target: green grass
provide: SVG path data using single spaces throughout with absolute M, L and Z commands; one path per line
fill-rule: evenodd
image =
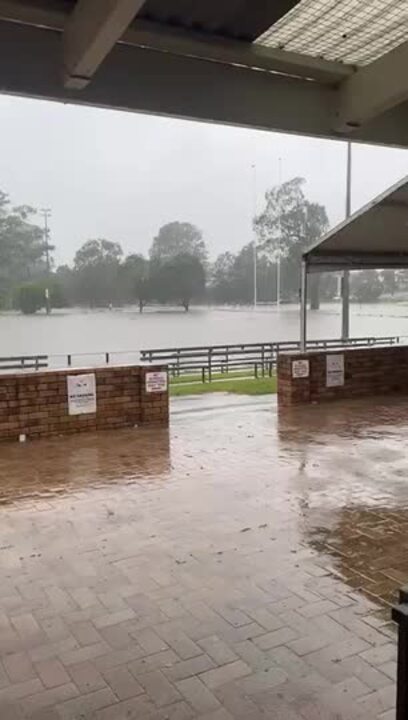
M 220 392 L 250 395 L 259 395 L 276 393 L 276 376 L 271 378 L 267 377 L 257 379 L 248 377 L 240 379 L 239 377 L 230 378 L 227 380 L 209 382 L 203 383 L 199 382 L 187 384 L 186 382 L 176 383 L 170 382 L 170 395 L 175 397 Z
M 215 372 L 211 375 L 213 380 L 220 380 L 240 378 L 247 378 L 253 374 L 253 370 L 250 368 L 245 370 L 231 371 L 228 373 Z M 187 374 L 174 377 L 170 375 L 170 382 L 175 385 L 182 384 L 190 384 L 196 382 L 202 383 L 202 374 L 193 373 L 195 374 Z M 205 377 L 208 378 L 208 370 L 206 369 Z

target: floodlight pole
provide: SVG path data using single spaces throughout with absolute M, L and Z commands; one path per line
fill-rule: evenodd
M 281 207 L 279 213 L 278 230 L 279 234 L 278 247 L 278 251 L 276 267 L 276 305 L 278 309 L 280 307 L 281 299 L 281 257 L 282 235 L 282 221 L 281 223 L 282 216 Z M 278 183 L 280 189 L 282 185 L 282 159 L 283 158 L 279 157 L 279 166 Z
M 257 307 L 258 286 L 257 277 L 257 244 L 256 229 L 254 224 L 253 226 L 253 241 L 252 245 L 253 253 L 253 306 L 255 310 Z M 256 165 L 255 163 L 251 165 L 253 172 L 253 223 L 255 223 L 257 210 L 257 186 Z
M 350 279 L 348 270 L 344 270 L 342 278 L 342 340 L 345 341 L 349 339 L 350 300 L 349 301 L 350 291 Z M 352 150 L 352 146 L 351 141 L 347 141 L 347 158 L 346 181 L 346 218 L 349 218 L 351 213 L 351 196 Z
M 307 261 L 303 259 L 301 267 L 301 281 L 300 304 L 301 308 L 300 329 L 300 350 L 302 353 L 306 352 L 307 338 Z

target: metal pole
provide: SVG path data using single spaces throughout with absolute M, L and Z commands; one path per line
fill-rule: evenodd
M 282 231 L 281 222 L 281 208 L 279 214 L 279 237 L 278 246 L 277 269 L 277 307 L 280 308 L 281 288 L 281 259 L 280 255 L 281 247 L 281 235 Z M 283 158 L 279 157 L 279 170 L 278 183 L 280 187 L 282 183 L 282 159 Z
M 408 595 L 407 588 L 403 588 L 400 593 L 400 604 L 392 609 L 392 619 L 399 625 L 398 643 L 397 680 L 396 720 L 407 720 L 408 716 L 408 603 L 407 605 Z
M 349 306 L 350 284 L 349 271 L 345 270 L 343 274 L 342 281 L 342 340 L 347 341 L 349 338 Z M 347 143 L 347 157 L 346 180 L 346 218 L 349 218 L 351 213 L 351 189 L 352 167 L 352 145 L 349 140 Z
M 305 260 L 302 260 L 301 273 L 301 281 L 300 304 L 300 349 L 302 353 L 306 352 L 307 334 L 307 264 Z
M 45 290 L 46 310 L 47 315 L 51 314 L 50 313 L 50 296 L 48 284 L 49 284 L 50 271 L 49 238 L 48 218 L 51 214 L 51 209 L 45 208 L 40 211 L 43 217 L 44 221 L 44 245 L 46 261 L 46 266 L 47 286 Z
M 253 229 L 253 305 L 255 309 L 257 306 L 257 252 L 256 231 L 254 226 Z M 253 174 L 253 211 L 254 219 L 256 218 L 257 208 L 256 168 L 256 164 L 252 164 Z

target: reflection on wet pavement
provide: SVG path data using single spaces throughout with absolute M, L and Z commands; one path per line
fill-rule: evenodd
M 169 434 L 167 429 L 157 428 L 152 432 L 141 427 L 136 433 L 128 430 L 116 433 L 82 434 L 68 438 L 53 439 L 41 442 L 39 446 L 29 444 L 19 445 L 2 445 L 0 459 L 0 504 L 22 509 L 21 502 L 36 508 L 47 506 L 46 502 L 58 497 L 78 493 L 83 496 L 103 487 L 115 485 L 121 487 L 141 483 L 146 488 L 151 481 L 155 486 L 158 477 L 167 477 L 170 470 L 169 449 Z
M 293 457 L 297 456 L 302 472 L 306 490 L 303 505 L 305 510 L 303 520 L 305 537 L 320 554 L 319 563 L 375 601 L 387 607 L 397 600 L 398 590 L 408 579 L 408 457 L 406 449 L 408 442 L 408 410 L 405 400 L 387 400 L 336 404 L 336 413 L 329 406 L 280 414 L 279 431 L 281 443 Z
M 271 398 L 246 399 L 217 396 L 175 401 L 170 430 L 136 429 L 1 447 L 0 466 L 0 656 L 0 718 L 39 720 L 149 718 L 211 718 L 223 720 L 275 717 L 296 720 L 319 718 L 391 718 L 394 701 L 395 637 L 383 607 L 393 599 L 396 588 L 408 580 L 408 462 L 405 449 L 408 415 L 404 401 L 352 402 L 287 410 L 279 415 Z

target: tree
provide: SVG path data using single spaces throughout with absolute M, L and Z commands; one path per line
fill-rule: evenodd
M 10 202 L 6 193 L 0 191 L 0 296 L 5 304 L 11 295 L 12 288 L 18 284 L 39 276 L 45 271 L 45 265 L 43 259 L 45 247 L 43 239 L 43 232 L 41 228 L 33 224 L 31 220 L 36 211 L 29 206 L 10 207 Z
M 87 240 L 75 255 L 74 266 L 76 284 L 76 293 L 79 301 L 88 304 L 92 307 L 101 307 L 112 304 L 117 298 L 119 285 L 118 281 L 120 261 L 123 254 L 120 244 L 104 239 Z
M 188 312 L 192 299 L 200 299 L 205 291 L 205 270 L 202 263 L 198 257 L 184 253 L 176 256 L 165 262 L 152 264 L 151 287 L 151 291 L 155 299 L 164 304 L 169 303 L 181 304 Z
M 253 246 L 250 242 L 236 255 L 225 253 L 218 257 L 212 268 L 209 291 L 210 299 L 217 303 L 236 303 L 249 304 L 253 302 L 254 292 L 254 259 Z M 260 250 L 257 255 L 257 293 L 259 302 L 272 302 L 276 300 L 277 275 L 276 270 L 276 263 L 272 262 L 266 253 Z
M 45 290 L 41 285 L 32 283 L 26 283 L 26 284 L 19 286 L 16 293 L 15 302 L 16 307 L 24 314 L 34 314 L 39 310 L 45 306 Z
M 126 303 L 133 303 L 135 299 L 139 302 L 139 310 L 141 313 L 150 298 L 151 292 L 149 273 L 149 261 L 139 254 L 130 254 L 122 264 L 120 270 L 120 278 L 121 294 L 122 300 Z
M 351 282 L 350 284 L 351 294 L 359 303 L 368 302 L 373 302 L 379 299 L 383 291 L 383 284 L 378 272 L 375 270 L 365 270 L 363 271 L 351 273 Z
M 114 242 L 104 239 L 92 239 L 94 240 L 89 240 L 76 252 L 74 263 L 75 269 L 80 270 L 85 267 L 96 266 L 100 265 L 102 263 L 118 263 L 123 255 L 123 251 L 119 243 Z
M 158 234 L 154 239 L 150 251 L 150 257 L 153 262 L 164 262 L 178 256 L 187 254 L 198 258 L 204 266 L 207 260 L 207 249 L 200 230 L 195 226 L 187 222 L 180 222 L 176 221 L 167 224 L 161 227 Z
M 49 304 L 50 308 L 65 308 L 69 306 L 70 302 L 65 292 L 64 287 L 58 278 L 56 274 L 51 274 L 48 278 L 44 278 L 40 284 L 43 290 L 45 298 L 46 289 L 48 289 L 49 295 Z
M 398 288 L 397 278 L 396 271 L 391 269 L 381 270 L 381 278 L 382 280 L 384 293 L 394 296 L 394 295 Z
M 216 303 L 230 303 L 236 300 L 234 295 L 233 280 L 235 257 L 231 252 L 224 252 L 218 256 L 211 269 L 210 282 L 210 298 Z
M 67 265 L 62 265 L 57 268 L 53 277 L 60 290 L 60 293 L 63 299 L 64 305 L 55 305 L 52 303 L 54 307 L 70 306 L 76 303 L 76 280 L 74 270 Z
M 300 269 L 302 252 L 326 232 L 328 228 L 328 218 L 325 208 L 317 203 L 313 203 L 306 199 L 303 188 L 305 182 L 303 178 L 298 177 L 273 188 L 265 194 L 265 209 L 253 220 L 258 239 L 258 245 L 267 252 L 271 260 L 281 261 L 281 290 L 283 298 L 290 300 L 297 299 L 300 285 Z M 315 289 L 314 305 L 316 305 L 317 294 Z

